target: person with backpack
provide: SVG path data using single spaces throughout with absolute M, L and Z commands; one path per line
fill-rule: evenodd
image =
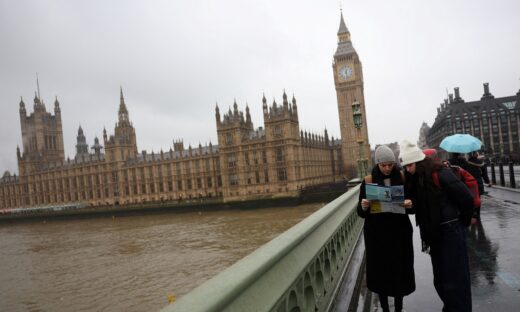
M 394 153 L 389 147 L 382 145 L 375 150 L 375 164 L 370 175 L 366 176 L 362 181 L 357 209 L 358 215 L 365 219 L 364 228 L 364 237 L 366 249 L 366 276 L 367 288 L 378 295 L 383 311 L 389 312 L 388 296 L 394 297 L 394 303 L 395 311 L 401 311 L 403 306 L 403 297 L 415 291 L 414 257 L 413 246 L 413 229 L 407 213 L 413 213 L 411 201 L 405 199 L 402 203 L 402 207 L 398 206 L 398 213 L 377 209 L 377 202 L 367 200 L 367 194 L 366 189 L 368 184 L 375 184 L 379 186 L 404 186 L 403 175 L 397 167 Z
M 473 215 L 471 220 L 471 224 L 476 224 L 478 217 L 479 219 L 481 205 L 481 201 L 479 189 L 479 186 L 475 177 L 471 173 L 459 166 L 450 164 L 449 161 L 442 161 L 437 155 L 437 149 L 426 149 L 422 151 L 426 156 L 431 158 L 435 162 L 440 162 L 444 166 L 452 170 L 456 177 L 464 183 L 468 188 L 472 194 L 474 199 L 474 210 Z
M 422 251 L 430 254 L 433 272 L 435 288 L 444 305 L 443 311 L 471 312 L 472 308 L 469 263 L 466 245 L 464 227 L 470 226 L 473 209 L 473 196 L 464 183 L 448 168 L 440 162 L 428 157 L 415 145 L 407 141 L 403 141 L 400 146 L 400 152 L 399 159 L 404 169 L 405 183 L 405 192 L 411 198 L 416 217 L 416 222 L 419 227 L 422 244 Z

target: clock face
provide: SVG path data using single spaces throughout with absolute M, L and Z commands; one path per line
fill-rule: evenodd
M 349 79 L 352 76 L 353 72 L 352 68 L 347 65 L 345 65 L 341 67 L 339 71 L 340 76 L 345 80 Z

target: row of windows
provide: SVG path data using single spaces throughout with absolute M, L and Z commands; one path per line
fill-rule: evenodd
M 160 175 L 166 174 L 171 176 L 174 169 L 178 176 L 182 173 L 191 174 L 193 169 L 195 173 L 211 172 L 213 170 L 220 170 L 220 166 L 218 158 L 207 158 L 204 160 L 199 160 L 199 159 L 186 162 L 180 162 L 150 166 L 129 168 L 125 170 L 135 177 L 137 170 L 142 177 L 146 174 L 150 176 L 156 173 Z M 112 169 L 112 165 L 107 163 L 108 164 L 97 164 L 93 166 L 82 166 L 65 170 L 46 173 L 42 175 L 36 175 L 35 178 L 40 179 L 59 177 L 65 175 L 69 175 L 76 176 L 85 173 L 97 173 L 101 171 L 109 171 Z
M 285 168 L 278 168 L 277 171 L 277 180 L 280 182 L 287 181 L 287 173 Z M 256 171 L 254 177 L 254 181 L 251 176 L 248 176 L 246 181 L 248 185 L 249 185 L 253 184 L 253 180 L 256 184 L 262 183 L 261 182 L 260 172 Z M 229 182 L 230 186 L 236 186 L 240 185 L 238 175 L 234 173 L 229 174 Z M 268 170 L 265 170 L 263 176 L 264 183 L 269 183 L 269 177 Z
M 232 153 L 227 156 L 228 169 L 229 168 L 235 168 L 237 165 L 237 161 L 236 154 Z M 259 164 L 258 153 L 255 151 L 251 152 L 251 153 L 253 160 L 254 165 L 258 165 Z M 250 152 L 244 152 L 244 155 L 245 163 L 247 166 L 251 165 L 250 156 Z M 267 156 L 266 151 L 262 151 L 262 160 L 263 164 L 267 164 Z
M 91 187 L 79 191 L 71 190 L 65 190 L 65 191 L 53 189 L 44 190 L 40 189 L 34 185 L 32 186 L 34 191 L 32 195 L 37 200 L 36 204 L 57 202 L 58 201 L 71 201 L 92 199 L 99 198 L 108 198 L 112 196 L 119 196 L 119 186 L 116 184 L 108 184 L 103 186 Z M 175 181 L 175 190 L 173 181 L 168 181 L 153 183 L 126 183 L 122 186 L 124 195 L 141 195 L 188 190 L 196 189 L 211 188 L 214 186 L 213 180 L 210 176 L 204 180 L 201 178 Z M 15 191 L 16 189 L 1 188 L 2 196 L 6 198 L 10 195 L 17 195 L 20 193 Z M 37 198 L 42 198 L 42 197 L 51 196 L 57 199 L 40 202 Z M 216 182 L 218 187 L 222 187 L 222 180 L 219 175 Z M 46 193 L 57 191 L 57 194 L 46 194 Z

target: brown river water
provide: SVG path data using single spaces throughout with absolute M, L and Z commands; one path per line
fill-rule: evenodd
M 320 208 L 325 204 L 314 203 L 293 207 L 281 207 L 250 210 L 236 210 L 161 214 L 83 219 L 34 221 L 0 225 L 0 311 L 157 311 L 168 304 L 168 295 L 180 297 L 283 232 Z

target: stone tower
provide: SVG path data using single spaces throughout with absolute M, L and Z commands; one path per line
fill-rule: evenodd
M 282 104 L 278 105 L 274 99 L 272 104 L 269 109 L 264 95 L 262 99 L 263 111 L 263 116 L 265 128 L 266 148 L 267 158 L 275 165 L 270 167 L 269 175 L 279 181 L 284 181 L 291 187 L 295 188 L 294 182 L 301 176 L 295 164 L 300 162 L 300 134 L 298 112 L 295 98 L 293 96 L 289 104 L 285 90 L 282 96 Z
M 282 105 L 278 105 L 274 99 L 272 106 L 268 108 L 265 96 L 262 97 L 263 109 L 263 115 L 266 132 L 266 136 L 267 140 L 286 139 L 291 139 L 297 141 L 299 140 L 299 127 L 298 112 L 296 102 L 296 98 L 292 97 L 291 103 L 289 103 L 285 90 L 284 91 L 282 97 L 283 100 Z
M 349 178 L 357 176 L 360 160 L 364 160 L 364 165 L 366 169 L 370 168 L 370 147 L 368 138 L 364 94 L 362 65 L 357 53 L 353 47 L 350 37 L 350 33 L 345 24 L 342 13 L 338 33 L 338 43 L 332 66 L 337 98 L 342 146 L 342 167 L 345 174 Z
M 253 126 L 249 112 L 249 107 L 246 108 L 246 116 L 245 118 L 243 112 L 239 110 L 235 99 L 232 111 L 229 107 L 229 111 L 223 115 L 221 120 L 220 111 L 217 104 L 215 111 L 215 117 L 216 119 L 220 158 L 220 167 L 222 171 L 222 179 L 223 185 L 231 187 L 223 190 L 225 195 L 230 196 L 235 193 L 239 185 L 244 185 L 244 171 L 240 164 L 245 164 L 245 157 L 243 151 L 243 142 L 247 141 L 251 132 L 253 131 Z
M 83 130 L 81 126 L 79 126 L 77 138 L 76 151 L 75 159 L 77 159 L 88 158 L 89 154 L 89 147 L 87 143 L 86 144 L 86 139 Z
M 57 97 L 54 103 L 54 115 L 46 111 L 46 107 L 37 92 L 34 99 L 34 112 L 28 116 L 23 99 L 19 103 L 19 109 L 21 128 L 23 147 L 23 153 L 17 152 L 18 164 L 20 175 L 26 175 L 37 171 L 52 163 L 60 163 L 64 161 L 64 150 L 62 124 L 60 107 Z
M 94 155 L 98 156 L 101 155 L 101 149 L 103 149 L 103 147 L 104 146 L 100 145 L 98 137 L 95 137 L 94 141 L 94 145 L 90 148 L 94 151 Z
M 107 161 L 124 161 L 136 158 L 137 154 L 137 148 L 135 130 L 129 118 L 129 116 L 124 99 L 122 88 L 120 90 L 120 103 L 118 115 L 118 121 L 116 124 L 113 135 L 108 138 L 105 129 L 103 135 L 105 150 L 105 157 Z

